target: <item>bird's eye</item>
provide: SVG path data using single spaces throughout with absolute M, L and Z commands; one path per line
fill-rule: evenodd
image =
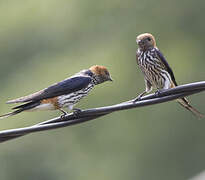
M 149 37 L 146 39 L 149 41 L 151 41 L 151 38 Z
M 108 77 L 109 76 L 109 72 L 107 71 L 105 71 L 105 73 Z

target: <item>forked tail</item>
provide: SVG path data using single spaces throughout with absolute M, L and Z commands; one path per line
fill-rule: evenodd
M 11 109 L 15 109 L 15 111 L 7 113 L 8 114 L 0 115 L 0 119 L 6 118 L 17 114 L 27 110 L 32 110 L 30 109 L 34 108 L 40 104 L 40 101 L 36 101 L 38 102 L 29 102 L 25 104 L 17 106 Z
M 180 98 L 182 99 L 177 99 L 177 102 L 182 106 L 193 113 L 196 117 L 201 118 L 203 118 L 205 116 L 199 112 L 199 111 L 189 104 L 188 100 L 185 98 Z
M 23 111 L 22 109 L 18 109 L 18 110 L 11 112 L 8 113 L 3 115 L 0 115 L 0 119 L 3 119 L 17 114 Z

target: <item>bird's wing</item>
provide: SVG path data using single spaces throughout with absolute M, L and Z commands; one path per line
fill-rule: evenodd
M 172 80 L 175 85 L 176 87 L 177 85 L 177 83 L 175 79 L 174 74 L 171 68 L 163 55 L 160 51 L 159 49 L 155 48 L 157 57 L 159 58 L 164 65 L 166 69 L 170 75 Z
M 89 77 L 80 76 L 76 77 L 72 77 L 68 79 L 64 80 L 49 87 L 33 94 L 23 97 L 18 98 L 13 100 L 8 101 L 7 103 L 19 103 L 33 101 L 38 101 L 44 99 L 50 98 L 62 95 L 71 93 L 82 89 L 88 86 L 88 85 L 91 81 L 91 78 Z

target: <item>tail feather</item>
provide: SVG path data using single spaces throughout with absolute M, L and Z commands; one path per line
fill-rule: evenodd
M 19 109 L 28 110 L 33 108 L 39 105 L 40 105 L 40 101 L 36 101 L 38 102 L 30 102 L 17 106 L 16 106 L 11 109 Z
M 23 103 L 27 102 L 32 101 L 34 97 L 38 96 L 45 90 L 40 90 L 42 91 L 39 91 L 35 93 L 22 97 L 15 99 L 10 100 L 6 102 L 7 104 L 18 103 Z
M 202 118 L 205 116 L 202 114 L 196 109 L 192 106 L 190 104 L 186 98 L 185 97 L 183 98 L 177 99 L 177 102 L 182 106 L 193 113 L 196 117 L 201 118 Z M 177 86 L 176 80 L 175 82 L 172 82 L 171 84 L 171 88 L 173 88 Z
M 15 111 L 7 113 L 8 114 L 0 115 L 0 119 L 6 118 L 17 114 L 27 110 L 29 110 L 33 108 L 34 108 L 40 104 L 40 101 L 36 101 L 38 102 L 31 102 L 18 106 L 17 106 L 11 109 L 17 109 Z
M 11 112 L 8 113 L 0 116 L 0 119 L 3 119 L 17 114 L 23 111 L 23 109 L 18 109 L 18 110 Z
M 182 106 L 193 113 L 196 117 L 201 118 L 203 118 L 205 116 L 199 112 L 199 111 L 189 104 L 188 100 L 185 98 L 180 98 L 182 99 L 177 99 L 177 102 Z

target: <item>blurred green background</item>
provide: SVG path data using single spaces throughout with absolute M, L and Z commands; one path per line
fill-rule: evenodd
M 113 0 L 109 1 L 81 0 L 8 0 L 0 2 L 0 80 L 1 84 L 0 109 L 1 114 L 8 112 L 12 106 L 4 104 L 7 100 L 28 94 L 46 87 L 92 65 L 98 64 L 106 66 L 114 79 L 114 83 L 106 83 L 95 88 L 77 107 L 84 109 L 114 104 L 133 98 L 144 90 L 144 80 L 135 60 L 136 43 L 135 41 L 136 35 L 145 32 L 153 33 L 157 40 L 157 44 L 167 59 L 175 73 L 177 81 L 181 84 L 204 80 L 205 53 L 204 40 L 205 24 L 204 20 L 205 12 L 205 1 L 180 1 L 176 0 L 168 1 L 161 0 L 153 1 L 138 1 L 131 0 L 125 1 Z M 56 130 L 32 134 L 15 140 L 0 144 L 0 179 L 5 180 L 19 179 L 24 180 L 63 180 L 67 179 L 76 180 L 90 180 L 94 179 L 101 180 L 186 180 L 205 169 L 205 119 L 198 120 L 190 113 L 173 101 L 168 103 L 114 113 L 91 122 Z M 23 113 L 2 121 L 0 130 L 27 126 L 58 116 L 60 112 L 55 111 L 51 112 L 43 112 Z M 205 114 L 205 100 L 204 93 L 189 97 L 192 104 Z

